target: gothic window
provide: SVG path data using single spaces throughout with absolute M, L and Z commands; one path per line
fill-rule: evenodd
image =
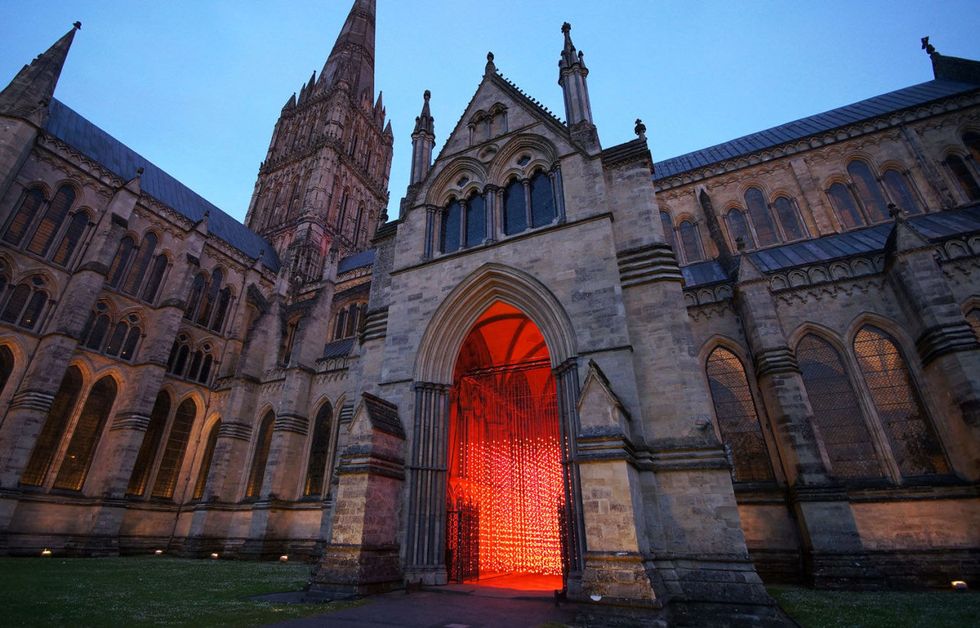
M 680 238 L 686 263 L 690 263 L 702 261 L 703 257 L 703 252 L 701 246 L 701 241 L 696 224 L 689 220 L 683 220 L 679 226 Z
M 100 350 L 102 346 L 111 323 L 108 306 L 102 302 L 98 302 L 95 307 L 84 327 L 81 336 L 81 340 L 85 347 L 95 350 Z
M 854 341 L 854 350 L 865 381 L 899 469 L 903 476 L 916 476 L 948 472 L 949 468 L 941 446 L 929 419 L 917 388 L 905 361 L 893 339 L 882 330 L 872 326 L 866 326 L 859 331 Z
M 795 201 L 789 197 L 779 196 L 773 201 L 773 208 L 786 240 L 791 241 L 799 240 L 804 238 L 808 235 L 800 220 L 800 215 Z
M 746 217 L 742 209 L 734 208 L 727 213 L 727 220 L 730 234 L 733 242 L 738 249 L 738 240 L 741 239 L 743 245 L 746 250 L 755 249 L 755 243 L 747 222 Z
M 966 315 L 966 319 L 971 326 L 979 341 L 980 339 L 980 309 L 975 308 L 969 311 Z
M 54 488 L 78 491 L 82 488 L 104 427 L 112 410 L 117 391 L 115 380 L 108 376 L 101 379 L 93 385 L 83 406 L 54 483 Z
M 303 496 L 323 496 L 326 481 L 325 475 L 328 461 L 330 439 L 332 430 L 332 409 L 329 402 L 325 402 L 318 412 L 315 419 Z
M 197 406 L 193 399 L 187 398 L 178 407 L 174 417 L 151 494 L 152 498 L 172 499 L 177 482 L 181 464 L 183 460 L 189 439 L 192 426 L 197 412 Z
M 504 194 L 504 230 L 505 234 L 510 235 L 518 233 L 528 229 L 527 220 L 526 203 L 524 186 L 519 180 L 514 179 L 505 187 Z
M 109 285 L 113 288 L 118 288 L 124 276 L 129 264 L 135 250 L 135 243 L 132 237 L 127 236 L 121 241 L 116 254 L 110 266 L 109 271 L 107 276 Z
M 44 281 L 39 277 L 33 277 L 29 282 L 21 283 L 12 289 L 0 314 L 0 321 L 15 324 L 26 329 L 31 330 L 36 327 L 48 298 L 48 294 L 44 289 Z
M 227 315 L 231 300 L 231 292 L 230 288 L 226 286 L 219 293 L 217 305 L 213 319 L 209 328 L 216 332 L 221 333 Z
M 168 259 L 162 252 L 155 257 L 147 279 L 140 296 L 142 300 L 152 303 L 155 299 L 168 264 Z
M 92 311 L 81 333 L 81 341 L 86 348 L 101 352 L 107 355 L 129 361 L 134 357 L 135 351 L 142 333 L 139 317 L 134 313 L 128 315 L 113 325 L 107 303 L 99 302 Z
M 339 207 L 337 223 L 337 228 L 339 232 L 342 232 L 346 215 L 349 198 L 349 192 L 345 189 L 343 192 L 340 202 Z
M 219 419 L 212 426 L 208 434 L 200 465 L 192 494 L 192 499 L 197 500 L 201 499 L 203 496 L 207 480 L 211 467 L 221 423 Z
M 197 324 L 207 326 L 209 323 L 219 295 L 223 278 L 223 274 L 220 268 L 215 268 L 212 272 L 208 288 L 204 295 L 204 299 L 198 313 Z
M 5 346 L 0 346 L 0 393 L 2 393 L 13 370 L 14 360 L 12 352 Z
M 181 333 L 175 339 L 168 361 L 167 371 L 173 375 L 182 376 L 186 367 L 189 353 L 189 346 L 190 338 L 185 334 Z
M 182 333 L 177 336 L 172 347 L 168 361 L 167 372 L 178 377 L 208 385 L 214 363 L 213 350 L 211 343 L 207 342 L 202 343 L 198 349 L 191 351 L 190 338 Z
M 707 361 L 706 370 L 716 417 L 723 442 L 732 459 L 733 469 L 733 481 L 739 482 L 756 481 L 772 481 L 774 477 L 759 419 L 742 363 L 730 350 L 719 347 L 712 352 Z
M 46 256 L 49 248 L 66 217 L 75 199 L 75 191 L 71 186 L 63 185 L 58 189 L 43 215 L 35 230 L 34 234 L 27 247 L 28 251 L 40 256 Z
M 778 243 L 779 239 L 772 217 L 762 192 L 757 188 L 751 187 L 744 193 L 744 198 L 753 227 L 754 227 L 759 247 L 766 247 Z
M 58 448 L 63 438 L 82 387 L 82 376 L 78 367 L 72 366 L 67 369 L 52 403 L 27 465 L 21 479 L 21 484 L 33 486 L 43 485 Z
M 861 408 L 840 354 L 826 341 L 814 335 L 808 335 L 798 344 L 796 353 L 806 391 L 812 406 L 816 431 L 830 460 L 832 475 L 842 478 L 879 478 L 882 473 Z
M 855 189 L 866 211 L 866 217 L 872 222 L 880 222 L 889 218 L 886 201 L 879 185 L 867 163 L 860 160 L 853 160 L 847 165 L 847 170 L 854 184 Z
M 15 214 L 9 223 L 3 236 L 4 241 L 14 246 L 18 246 L 34 220 L 38 211 L 45 202 L 44 194 L 34 187 L 26 191 Z
M 148 270 L 154 254 L 157 243 L 157 236 L 152 232 L 146 234 L 130 267 L 125 279 L 122 283 L 121 290 L 125 293 L 136 296 Z
M 957 155 L 949 155 L 944 162 L 965 197 L 971 201 L 980 199 L 980 188 L 963 159 Z
M 288 219 L 291 219 L 295 217 L 299 211 L 301 203 L 301 196 L 302 190 L 298 176 L 292 181 L 290 198 L 287 213 Z
M 206 286 L 207 281 L 205 273 L 200 273 L 194 279 L 184 312 L 184 318 L 188 320 L 194 320 L 202 299 Z
M 149 420 L 128 485 L 127 495 L 142 496 L 145 492 L 151 469 L 159 448 L 170 412 L 171 402 L 169 394 L 162 390 L 157 396 Z
M 483 195 L 475 193 L 468 200 L 466 204 L 465 229 L 465 236 L 466 240 L 464 246 L 469 247 L 482 244 L 486 237 L 487 228 L 486 219 L 486 204 Z
M 531 177 L 530 186 L 532 227 L 539 227 L 549 224 L 556 219 L 556 207 L 554 191 L 550 176 L 541 171 L 539 171 Z
M 852 193 L 844 184 L 837 182 L 832 185 L 828 188 L 827 193 L 842 225 L 847 229 L 851 229 L 864 226 L 865 220 L 857 206 L 857 203 Z
M 333 340 L 337 340 L 352 337 L 358 333 L 365 313 L 367 308 L 367 303 L 361 302 L 357 302 L 349 305 L 340 310 L 335 317 Z
M 288 322 L 282 340 L 280 348 L 280 364 L 283 366 L 288 366 L 295 343 L 299 322 L 298 318 Z
M 255 499 L 260 495 L 270 448 L 274 421 L 275 417 L 271 409 L 263 419 L 260 425 L 255 443 L 255 448 L 250 469 L 245 495 L 246 499 Z
M 461 203 L 454 199 L 447 206 L 443 211 L 441 230 L 441 249 L 443 253 L 449 253 L 455 251 L 460 248 L 461 210 Z
M 89 223 L 90 218 L 87 212 L 79 210 L 72 215 L 59 244 L 54 251 L 51 260 L 56 264 L 63 266 L 68 266 L 77 247 L 82 238 Z
M 668 212 L 664 211 L 660 211 L 661 222 L 665 241 L 671 248 L 676 250 L 676 246 L 672 221 Z
M 922 212 L 922 208 L 913 192 L 910 182 L 904 174 L 895 169 L 889 169 L 884 172 L 882 179 L 889 195 L 894 203 L 901 209 L 911 214 L 918 214 Z
M 359 204 L 357 212 L 353 232 L 351 238 L 352 242 L 353 241 L 358 243 L 363 224 L 364 212 L 364 206 Z
M 975 163 L 980 164 L 980 133 L 969 131 L 962 136 L 963 144 L 969 149 L 971 157 Z

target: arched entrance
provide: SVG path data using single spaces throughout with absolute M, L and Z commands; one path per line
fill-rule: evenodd
M 526 314 L 512 306 L 496 300 L 478 318 L 467 334 L 457 357 L 449 400 L 446 508 L 446 567 L 449 580 L 528 589 L 561 589 L 564 569 L 563 541 L 567 538 L 566 486 L 563 479 L 562 433 L 557 389 L 548 348 L 540 329 Z

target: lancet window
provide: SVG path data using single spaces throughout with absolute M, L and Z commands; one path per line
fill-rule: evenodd
M 0 312 L 0 321 L 16 325 L 28 330 L 32 330 L 36 328 L 44 312 L 49 299 L 44 280 L 39 276 L 35 276 L 15 286 L 8 286 L 8 281 L 5 269 L 0 265 Z
M 162 454 L 151 494 L 152 498 L 167 499 L 173 499 L 179 473 L 190 437 L 191 430 L 197 413 L 197 405 L 193 399 L 187 398 L 179 405 L 172 420 L 167 441 Z
M 84 208 L 72 211 L 76 198 L 75 189 L 69 185 L 62 185 L 55 193 L 50 202 L 46 201 L 44 194 L 38 187 L 32 187 L 25 191 L 16 210 L 6 226 L 2 240 L 14 247 L 25 245 L 25 250 L 35 255 L 47 258 L 61 266 L 68 266 L 71 262 L 78 245 L 84 237 L 90 222 L 90 215 Z
M 169 261 L 164 253 L 157 253 L 158 237 L 154 232 L 148 232 L 138 246 L 133 237 L 127 236 L 121 241 L 107 275 L 108 284 L 124 293 L 151 303 L 155 300 Z
M 221 425 L 221 421 L 217 420 L 210 428 L 202 456 L 191 499 L 198 500 L 203 497 L 206 486 L 208 476 L 212 465 L 214 454 Z
M 255 447 L 249 473 L 245 496 L 246 499 L 256 499 L 261 493 L 269 453 L 275 416 L 270 409 L 261 421 L 255 442 Z
M 210 381 L 215 361 L 212 344 L 206 341 L 201 343 L 198 347 L 194 348 L 188 335 L 182 332 L 176 337 L 168 359 L 167 372 L 175 376 L 207 385 Z
M 358 333 L 367 309 L 367 302 L 358 302 L 347 305 L 337 312 L 334 323 L 333 340 L 337 340 L 352 337 Z
M 704 257 L 700 235 L 697 225 L 692 220 L 685 220 L 680 223 L 678 230 L 686 264 L 702 261 Z
M 955 154 L 951 154 L 943 161 L 946 167 L 952 176 L 960 191 L 967 199 L 971 201 L 980 199 L 980 186 L 972 173 L 963 158 Z
M 224 274 L 221 268 L 214 268 L 209 276 L 203 272 L 198 274 L 194 279 L 184 312 L 184 318 L 210 330 L 221 333 L 231 304 L 232 296 L 230 287 L 222 286 L 224 279 Z
M 332 408 L 329 402 L 325 402 L 320 408 L 315 418 L 303 494 L 307 497 L 321 496 L 325 494 L 325 488 L 328 484 L 329 480 L 326 475 L 328 465 L 329 449 L 332 432 Z
M 113 323 L 112 313 L 108 305 L 104 302 L 98 302 L 89 317 L 81 333 L 81 342 L 86 348 L 128 361 L 133 360 L 142 333 L 139 316 L 134 313 L 128 314 Z

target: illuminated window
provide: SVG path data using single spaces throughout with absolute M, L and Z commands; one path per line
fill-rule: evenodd
M 700 262 L 703 258 L 703 251 L 701 245 L 701 241 L 697 226 L 689 220 L 685 220 L 680 223 L 679 228 L 680 237 L 686 263 Z
M 212 464 L 221 423 L 220 419 L 214 423 L 209 431 L 193 491 L 192 499 L 197 500 L 202 499 Z
M 127 488 L 127 495 L 142 496 L 145 492 L 151 469 L 157 454 L 170 413 L 171 401 L 168 393 L 161 391 L 157 396 L 150 417 Z
M 117 391 L 115 380 L 110 377 L 104 377 L 93 385 L 83 406 L 69 443 L 53 486 L 57 489 L 80 491 L 83 485 L 102 433 L 112 409 Z
M 816 336 L 808 335 L 797 346 L 796 355 L 813 412 L 815 427 L 830 459 L 832 475 L 842 478 L 872 478 L 881 477 L 882 473 L 861 408 L 840 355 L 828 342 Z
M 188 398 L 181 403 L 175 414 L 154 484 L 151 496 L 155 498 L 172 499 L 178 478 L 179 471 L 183 460 L 193 424 L 197 411 L 197 406 L 193 399 Z
M 52 403 L 20 482 L 25 485 L 38 486 L 43 485 L 58 448 L 63 438 L 80 393 L 83 381 L 81 373 L 77 367 L 72 366 L 67 369 Z
M 800 220 L 800 215 L 796 203 L 793 199 L 784 196 L 780 196 L 775 199 L 773 203 L 773 207 L 786 240 L 791 241 L 799 240 L 804 238 L 808 235 Z
M 26 191 L 13 217 L 8 224 L 3 236 L 4 241 L 14 246 L 18 246 L 21 242 L 45 200 L 43 193 L 35 187 Z
M 830 186 L 827 191 L 827 196 L 829 197 L 841 223 L 845 228 L 850 229 L 865 226 L 865 219 L 858 208 L 856 200 L 850 190 L 844 185 L 838 182 Z
M 854 160 L 847 165 L 847 170 L 852 180 L 858 196 L 865 209 L 866 217 L 872 222 L 880 222 L 888 219 L 887 202 L 879 185 L 870 168 L 864 161 Z
M 315 419 L 304 489 L 304 496 L 320 496 L 324 494 L 324 488 L 327 481 L 325 477 L 328 460 L 330 439 L 332 431 L 332 406 L 325 402 L 318 412 Z
M 949 472 L 946 459 L 905 361 L 894 341 L 884 331 L 872 326 L 866 326 L 860 330 L 854 341 L 854 350 L 878 415 L 891 446 L 892 453 L 903 476 L 914 476 Z
M 894 203 L 901 209 L 911 214 L 917 214 L 922 212 L 921 206 L 912 190 L 911 184 L 906 176 L 902 173 L 894 169 L 890 169 L 885 172 L 882 178 L 886 188 Z
M 255 499 L 260 495 L 264 478 L 272 437 L 273 425 L 275 417 L 272 411 L 269 411 L 261 422 L 255 442 L 255 449 L 252 459 L 245 495 L 246 499 Z
M 755 248 L 755 244 L 754 239 L 749 229 L 745 214 L 740 208 L 734 208 L 728 212 L 726 217 L 733 244 L 738 248 L 738 242 L 740 238 L 745 249 L 749 250 Z
M 707 361 L 706 370 L 716 417 L 723 442 L 732 459 L 733 466 L 732 475 L 736 482 L 760 481 L 770 481 L 774 479 L 767 448 L 752 395 L 742 363 L 731 351 L 719 347 L 712 352 Z
M 749 188 L 745 193 L 744 198 L 757 238 L 759 246 L 764 247 L 778 243 L 779 239 L 771 214 L 762 192 L 757 188 Z

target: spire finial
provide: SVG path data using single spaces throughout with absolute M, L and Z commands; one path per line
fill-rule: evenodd
M 80 30 L 82 26 L 82 24 L 80 21 L 76 21 L 72 23 L 75 30 Z
M 571 24 L 568 21 L 564 22 L 561 28 L 561 32 L 567 36 L 570 32 L 571 28 Z
M 494 54 L 491 52 L 487 52 L 487 63 L 485 69 L 485 75 L 489 75 L 496 72 L 496 67 L 494 61 Z
M 424 92 L 423 97 L 425 102 L 429 101 L 431 97 L 431 92 L 427 88 Z
M 929 36 L 921 37 L 921 48 L 929 55 L 938 54 L 934 46 L 930 44 L 929 40 Z
M 634 132 L 640 140 L 646 141 L 646 132 L 647 128 L 638 117 L 635 122 Z

